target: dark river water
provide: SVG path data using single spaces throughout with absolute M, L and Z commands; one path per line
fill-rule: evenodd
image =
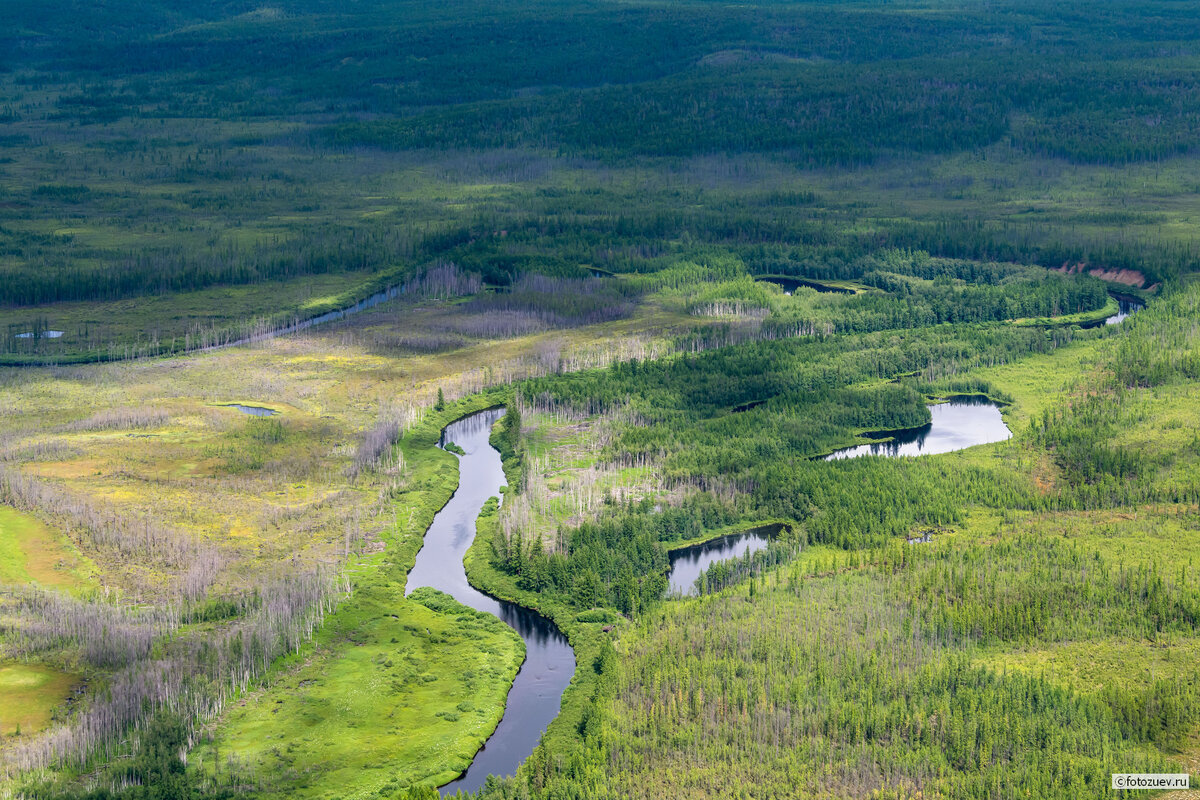
M 932 419 L 930 424 L 915 429 L 883 433 L 893 438 L 889 441 L 861 445 L 836 451 L 825 459 L 834 460 L 870 455 L 879 455 L 892 457 L 928 455 L 955 451 L 976 445 L 1006 440 L 1012 435 L 1002 419 L 999 406 L 984 397 L 966 396 L 954 398 L 947 402 L 929 406 Z
M 426 585 L 447 593 L 465 605 L 495 615 L 516 630 L 526 642 L 526 658 L 511 687 L 502 721 L 462 776 L 440 788 L 444 794 L 480 789 L 488 775 L 510 776 L 531 753 L 550 721 L 558 714 L 562 693 L 574 675 L 575 657 L 565 637 L 552 622 L 526 608 L 485 595 L 468 584 L 463 559 L 474 538 L 476 519 L 487 498 L 500 495 L 499 489 L 505 482 L 500 455 L 487 441 L 493 424 L 503 415 L 504 409 L 492 409 L 459 420 L 445 429 L 443 441 L 457 443 L 466 453 L 459 458 L 460 484 L 453 497 L 434 518 L 408 578 L 406 593 Z
M 765 549 L 770 541 L 768 531 L 760 529 L 728 535 L 669 553 L 670 570 L 668 591 L 672 595 L 692 596 L 696 594 L 695 582 L 701 573 L 714 563 L 742 557 L 745 553 Z

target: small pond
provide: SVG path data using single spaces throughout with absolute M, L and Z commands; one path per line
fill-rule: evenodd
M 224 407 L 232 408 L 249 415 L 256 416 L 273 416 L 278 414 L 278 412 L 269 408 L 258 406 L 239 404 L 225 404 Z

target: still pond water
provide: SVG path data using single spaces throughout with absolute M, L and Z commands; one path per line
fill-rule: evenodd
M 929 455 L 963 449 L 970 446 L 1004 440 L 1012 436 L 1004 423 L 997 405 L 982 397 L 957 397 L 948 402 L 929 406 L 932 418 L 931 424 L 912 430 L 876 434 L 893 437 L 891 441 L 867 444 L 840 450 L 826 457 L 827 461 L 871 455 L 890 457 Z M 742 557 L 746 554 L 765 549 L 771 538 L 766 530 L 759 529 L 731 535 L 674 551 L 669 554 L 671 567 L 669 590 L 671 594 L 690 596 L 696 593 L 695 582 L 701 573 L 714 563 Z

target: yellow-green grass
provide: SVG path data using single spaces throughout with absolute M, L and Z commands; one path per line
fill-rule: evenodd
M 879 290 L 873 287 L 865 285 L 856 281 L 845 279 L 831 279 L 813 280 L 809 279 L 811 283 L 816 284 L 827 288 L 846 291 L 855 294 L 860 294 L 870 292 L 878 292 Z
M 1151 464 L 1156 473 L 1154 479 L 1155 487 L 1164 494 L 1187 489 L 1195 485 L 1196 476 L 1200 473 L 1200 405 L 1200 385 L 1193 381 L 1181 380 L 1147 389 L 1140 389 L 1126 394 L 1133 402 L 1127 401 L 1119 423 L 1110 440 L 1110 444 L 1139 454 Z
M 325 559 L 342 548 L 346 527 L 358 526 L 370 541 L 379 541 L 391 516 L 377 513 L 381 492 L 398 483 L 412 488 L 423 483 L 427 472 L 415 450 L 404 449 L 405 466 L 397 472 L 366 471 L 350 478 L 356 448 L 364 432 L 392 409 L 432 405 L 440 387 L 450 400 L 538 365 L 530 356 L 550 347 L 569 361 L 578 352 L 595 361 L 609 348 L 616 354 L 631 341 L 659 335 L 664 325 L 694 325 L 696 321 L 647 305 L 628 319 L 576 329 L 543 332 L 504 340 L 479 340 L 457 350 L 422 355 L 378 353 L 356 339 L 373 325 L 435 323 L 454 310 L 445 303 L 403 303 L 364 317 L 365 329 L 355 324 L 179 358 L 92 365 L 66 372 L 43 368 L 0 369 L 0 437 L 17 458 L 11 466 L 92 502 L 181 529 L 220 547 L 228 565 L 215 590 L 242 588 L 265 568 L 298 554 Z M 131 594 L 152 597 L 163 590 L 170 577 L 145 565 L 88 551 L 103 571 L 103 582 Z M 262 458 L 235 458 L 254 419 L 218 404 L 231 402 L 265 406 L 284 412 L 276 418 L 286 431 L 283 441 L 263 447 Z M 122 408 L 161 410 L 170 420 L 156 428 L 72 432 L 67 426 L 102 412 Z
M 39 732 L 51 723 L 55 710 L 61 708 L 81 681 L 79 676 L 63 672 L 46 665 L 5 662 L 0 662 L 0 735 L 13 735 L 19 730 L 23 736 Z
M 458 776 L 499 722 L 509 687 L 524 656 L 524 645 L 517 634 L 493 616 L 461 607 L 442 596 L 455 611 L 440 613 L 405 597 L 399 585 L 364 588 L 320 630 L 313 644 L 277 668 L 270 688 L 243 698 L 218 728 L 215 741 L 199 749 L 192 758 L 209 770 L 230 756 L 250 771 L 264 788 L 259 797 L 342 798 L 375 797 L 412 784 L 440 785 Z
M 499 721 L 510 684 L 524 655 L 524 644 L 512 630 L 492 616 L 475 612 L 442 595 L 432 599 L 426 589 L 413 595 L 422 602 L 404 598 L 403 585 L 431 520 L 452 494 L 458 482 L 457 460 L 436 446 L 441 428 L 456 418 L 500 402 L 501 396 L 478 395 L 429 416 L 405 436 L 399 446 L 411 478 L 394 493 L 389 525 L 381 533 L 385 547 L 357 558 L 348 569 L 354 594 L 338 608 L 302 652 L 273 666 L 260 687 L 212 726 L 215 742 L 198 754 L 211 766 L 232 754 L 268 789 L 269 796 L 334 797 L 375 796 L 381 787 L 445 783 L 462 771 Z M 288 731 L 286 753 L 277 746 L 281 731 Z
M 1027 428 L 1031 419 L 1040 418 L 1045 411 L 1059 407 L 1108 356 L 1112 352 L 1114 339 L 1088 339 L 1075 342 L 1045 354 L 1039 354 L 1001 365 L 973 370 L 971 376 L 984 380 L 1013 398 L 1013 403 L 1001 409 L 1007 425 L 1015 432 Z
M 1179 680 L 1194 675 L 1200 660 L 1200 636 L 1172 636 L 1156 642 L 1107 639 L 1015 648 L 1010 645 L 998 645 L 980 649 L 973 655 L 976 661 L 998 671 L 1019 671 L 1042 675 L 1050 680 L 1083 693 L 1092 693 L 1111 686 L 1134 690 L 1147 688 L 1160 680 Z
M 90 560 L 82 556 L 63 534 L 55 531 L 36 518 L 5 505 L 0 505 L 0 585 L 19 585 L 34 584 L 44 587 L 70 591 L 78 591 L 94 586 L 95 566 Z
M 974 509 L 956 529 L 963 537 L 974 541 L 991 542 L 1006 537 L 1031 534 L 1041 537 L 1053 537 L 1079 548 L 1086 554 L 1098 553 L 1105 562 L 1115 567 L 1156 567 L 1165 580 L 1193 582 L 1200 567 L 1200 520 L 1194 507 L 1170 505 L 1156 505 L 1151 507 L 1105 509 L 1085 511 L 1035 511 Z

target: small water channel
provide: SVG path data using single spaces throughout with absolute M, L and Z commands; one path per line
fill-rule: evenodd
M 547 726 L 559 712 L 562 693 L 574 674 L 575 656 L 564 635 L 551 621 L 524 607 L 490 597 L 469 585 L 462 560 L 474 540 L 476 520 L 487 498 L 500 495 L 499 489 L 505 482 L 500 455 L 488 442 L 492 426 L 504 413 L 504 409 L 491 409 L 460 420 L 446 427 L 442 442 L 454 442 L 465 451 L 459 459 L 460 481 L 454 496 L 432 521 L 407 582 L 406 593 L 426 585 L 448 594 L 463 604 L 498 617 L 515 630 L 526 642 L 526 657 L 509 692 L 504 714 L 496 730 L 476 755 L 464 775 L 440 788 L 444 794 L 478 791 L 489 775 L 508 776 L 530 755 Z

